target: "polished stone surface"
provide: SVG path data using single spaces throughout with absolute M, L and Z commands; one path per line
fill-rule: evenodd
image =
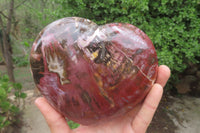
M 42 30 L 33 45 L 30 56 L 31 69 L 33 73 L 34 80 L 36 85 L 49 102 L 54 107 L 65 116 L 81 124 L 90 124 L 102 120 L 118 116 L 130 110 L 146 96 L 153 84 L 156 78 L 158 65 L 157 57 L 155 49 L 151 41 L 147 35 L 135 26 L 129 24 L 117 23 L 112 23 L 99 26 L 90 20 L 76 17 L 71 17 L 58 20 L 50 24 Z

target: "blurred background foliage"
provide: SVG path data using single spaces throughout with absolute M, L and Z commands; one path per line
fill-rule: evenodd
M 20 119 L 18 119 L 20 115 L 20 113 L 24 108 L 24 101 L 27 95 L 27 94 L 22 91 L 22 85 L 19 83 L 14 83 L 10 82 L 8 76 L 6 75 L 2 75 L 0 72 L 0 132 L 3 133 L 4 133 L 5 128 L 13 124 L 18 124 L 21 122 Z M 12 95 L 13 94 L 15 95 Z

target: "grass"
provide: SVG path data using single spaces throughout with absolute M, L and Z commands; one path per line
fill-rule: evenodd
M 74 122 L 70 120 L 69 122 L 68 120 L 68 124 L 71 129 L 75 129 L 75 128 L 79 127 L 79 124 Z

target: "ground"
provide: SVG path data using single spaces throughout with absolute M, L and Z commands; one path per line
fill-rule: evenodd
M 164 95 L 153 119 L 152 122 L 149 127 L 147 133 L 189 133 L 187 132 L 195 133 L 199 133 L 200 129 L 200 98 L 196 97 L 186 96 L 173 96 L 166 93 L 164 93 Z M 29 70 L 29 66 L 27 67 L 19 67 L 21 68 L 16 67 L 15 69 L 15 73 L 16 81 L 22 83 L 23 87 L 23 89 L 28 95 L 27 99 L 26 100 L 26 105 L 24 110 L 22 113 L 22 119 L 23 123 L 21 127 L 17 126 L 14 127 L 15 133 L 19 132 L 20 133 L 50 133 L 50 132 L 46 123 L 39 110 L 35 107 L 34 102 L 35 98 L 38 96 L 33 81 L 31 74 Z M 0 71 L 1 73 L 5 73 L 5 66 L 0 66 Z M 13 129 L 9 132 L 12 133 Z

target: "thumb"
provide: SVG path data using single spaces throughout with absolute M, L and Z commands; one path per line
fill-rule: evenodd
M 71 131 L 71 130 L 68 125 L 67 122 L 64 117 L 55 110 L 54 109 L 50 104 L 49 106 L 49 104 L 45 98 L 41 97 L 40 97 L 35 100 L 35 105 L 37 106 L 44 117 L 51 131 L 51 133 L 70 133 Z
M 136 132 L 140 133 L 144 133 L 148 127 L 150 123 L 151 122 L 155 112 L 161 99 L 163 93 L 163 89 L 161 85 L 159 84 L 155 84 L 152 88 L 151 90 L 145 99 L 145 100 L 140 110 L 136 116 L 132 123 L 133 130 Z

